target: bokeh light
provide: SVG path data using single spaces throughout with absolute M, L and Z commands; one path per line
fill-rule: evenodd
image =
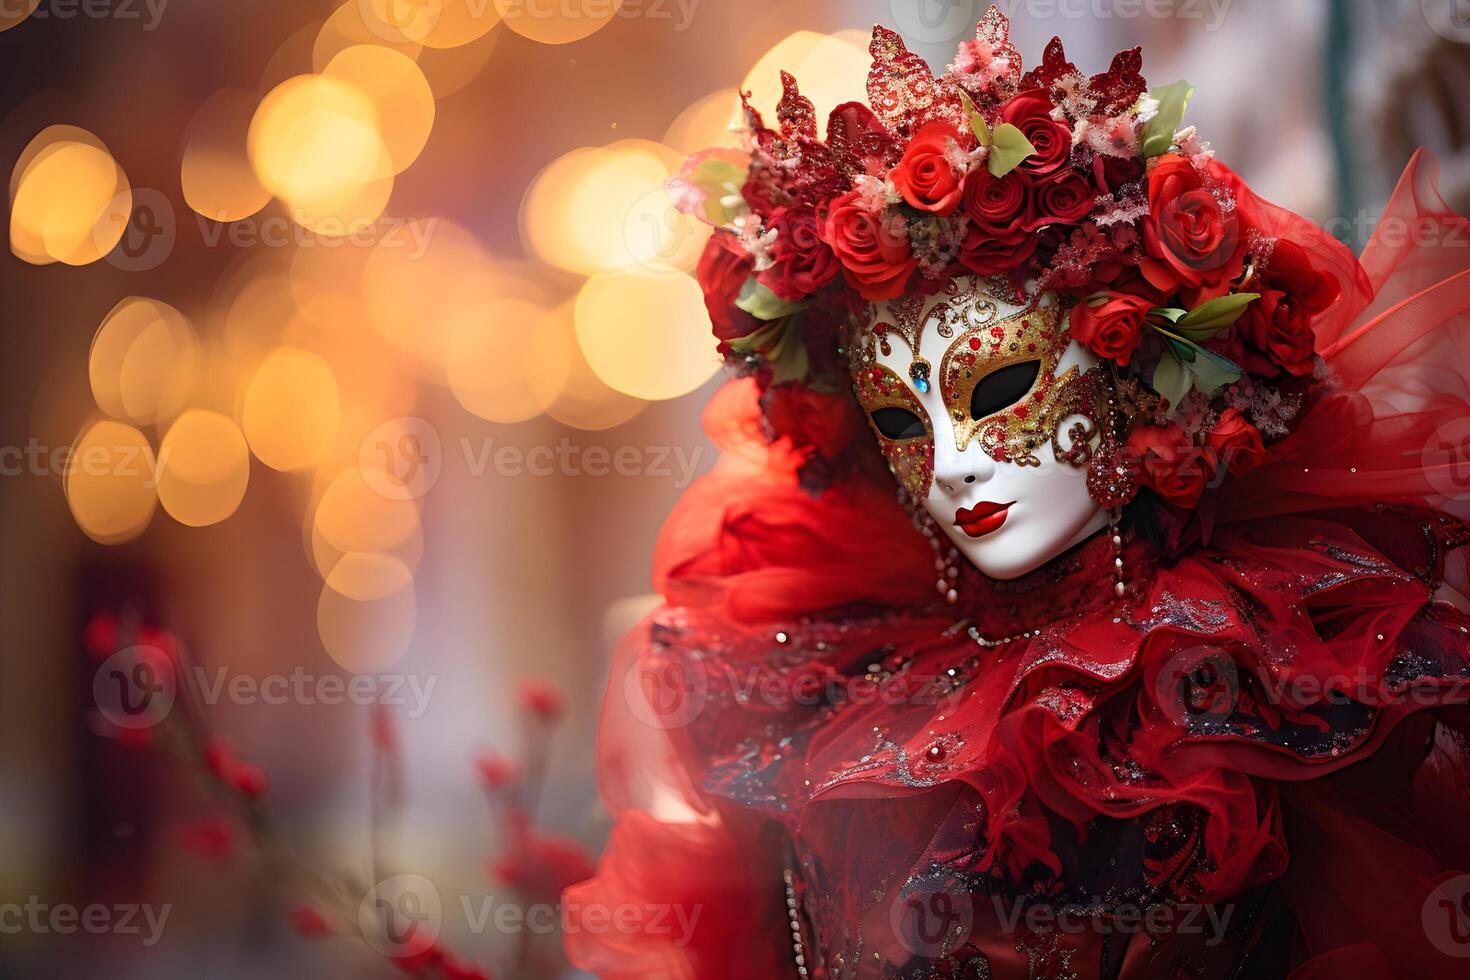
M 23 151 L 14 168 L 11 181 L 11 249 L 16 256 L 32 264 L 43 265 L 58 262 L 75 266 L 87 265 L 107 255 L 119 242 L 132 212 L 132 194 L 128 179 L 105 145 L 92 134 L 71 126 L 51 126 L 39 133 Z
M 427 143 L 435 117 L 434 95 L 422 72 L 412 58 L 380 46 L 358 45 L 343 50 L 334 57 L 323 71 L 323 76 L 345 82 L 357 88 L 370 98 L 377 115 L 377 123 L 394 174 L 402 173 L 418 158 Z
M 39 4 L 40 0 L 7 0 L 5 4 L 0 4 L 0 33 L 20 24 L 33 14 Z
M 323 461 L 334 445 L 340 422 L 340 404 L 338 388 L 331 366 L 319 355 L 293 348 L 281 348 L 271 353 L 257 368 L 246 389 L 241 412 L 242 426 L 251 451 L 264 463 L 274 469 L 288 471 L 309 467 Z
M 741 120 L 741 106 L 739 89 L 727 88 L 710 94 L 693 103 L 677 116 L 667 129 L 662 141 L 666 145 L 684 155 L 691 155 L 711 147 L 739 145 L 740 137 L 732 127 Z
M 535 179 L 523 200 L 520 218 L 522 237 L 529 251 L 551 266 L 582 275 L 631 267 L 693 269 L 711 230 L 697 219 L 676 211 L 664 187 L 666 180 L 682 166 L 682 155 L 667 147 L 645 140 L 624 140 L 606 147 L 577 149 L 553 161 Z
M 94 337 L 88 357 L 88 378 L 96 405 L 110 416 L 144 426 L 170 419 L 181 410 L 194 385 L 199 366 L 200 352 L 197 337 L 189 320 L 174 307 L 154 299 L 131 297 L 122 300 L 105 318 Z
M 317 617 L 318 633 L 325 650 L 338 664 L 348 670 L 360 673 L 379 672 L 391 667 L 407 650 L 412 640 L 416 619 L 416 597 L 411 582 L 397 591 L 368 600 L 358 600 L 338 590 L 330 580 L 322 588 L 318 602 Z M 337 581 L 350 590 L 357 582 L 343 582 L 348 576 L 339 576 Z
M 380 216 L 391 191 L 392 158 L 379 127 L 379 118 L 372 97 L 353 84 L 323 75 L 299 75 L 280 84 L 260 103 L 247 135 L 250 159 L 261 184 L 292 207 L 292 217 L 322 234 L 346 234 Z
M 322 25 L 313 42 L 311 63 L 315 72 L 322 72 L 336 55 L 349 47 L 368 44 L 381 46 L 417 60 L 423 47 L 421 43 L 403 37 L 391 29 L 384 26 L 373 14 L 371 8 L 360 0 L 346 0 Z
M 869 36 L 864 32 L 853 30 L 826 35 L 810 31 L 797 31 L 776 44 L 750 68 L 740 88 L 751 93 L 751 102 L 769 123 L 774 123 L 775 109 L 782 95 L 780 74 L 784 69 L 795 77 L 802 94 L 813 102 L 820 125 L 825 131 L 825 121 L 835 107 L 845 102 L 866 99 L 866 83 L 872 60 L 868 52 Z
M 249 482 L 250 460 L 245 438 L 231 418 L 216 412 L 191 408 L 176 419 L 161 442 L 158 455 L 157 495 L 167 513 L 181 524 L 198 528 L 218 523 L 233 515 L 243 499 Z
M 488 421 L 507 423 L 526 420 L 544 412 L 562 393 L 571 370 L 572 347 L 566 335 L 547 310 L 523 299 L 499 298 L 459 312 L 453 321 L 446 365 L 449 385 L 459 403 L 469 412 Z
M 359 465 L 352 465 L 340 471 L 327 483 L 316 503 L 314 513 L 314 532 L 320 535 L 322 545 L 341 554 L 356 552 L 395 554 L 419 533 L 420 518 L 417 505 L 411 500 L 393 499 L 378 492 L 374 487 L 382 478 L 381 473 L 366 477 Z M 318 560 L 318 568 L 324 575 L 330 572 L 330 565 Z M 323 550 L 316 558 L 328 557 L 331 551 Z
M 452 326 L 465 309 L 475 307 L 497 294 L 494 264 L 477 237 L 461 226 L 444 218 L 413 220 L 383 237 L 374 247 L 362 270 L 363 297 L 371 325 L 398 350 L 410 356 L 418 369 L 433 380 L 442 380 Z
M 135 427 L 110 419 L 93 421 L 74 441 L 65 474 L 64 488 L 71 512 L 79 528 L 92 539 L 102 544 L 115 545 L 134 539 L 148 527 L 158 502 L 155 481 L 156 459 L 147 437 Z
M 271 194 L 260 182 L 250 164 L 247 149 L 247 136 L 257 102 L 255 93 L 242 89 L 221 89 L 205 101 L 196 112 L 186 132 L 181 171 L 181 183 L 185 201 L 194 212 L 215 221 L 232 222 L 255 215 L 270 202 Z
M 538 398 L 550 402 L 545 413 L 562 424 L 578 429 L 590 431 L 609 429 L 629 421 L 647 407 L 648 402 L 612 389 L 596 375 L 577 346 L 575 326 L 575 298 L 562 303 L 551 315 L 549 325 L 561 333 L 568 349 L 567 371 L 559 393 L 544 387 L 552 375 L 543 366 L 533 360 L 528 380 Z M 534 359 L 538 355 L 534 350 L 530 356 Z
M 625 394 L 648 400 L 663 400 L 682 396 L 705 384 L 721 364 L 708 338 L 709 323 L 700 288 L 694 279 L 681 273 L 653 270 L 626 270 L 591 277 L 576 298 L 575 314 L 576 332 L 581 349 L 593 371 L 610 387 Z
M 494 6 L 507 27 L 526 38 L 546 44 L 565 44 L 577 41 L 596 33 L 615 18 L 623 5 L 623 0 L 566 0 L 560 3 L 528 2 L 524 0 L 494 0 Z

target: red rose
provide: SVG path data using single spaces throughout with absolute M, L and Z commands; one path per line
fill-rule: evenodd
M 1034 188 L 1036 202 L 1035 209 L 1046 223 L 1075 224 L 1087 217 L 1093 209 L 1097 196 L 1093 185 L 1085 178 L 1074 170 L 1068 169 L 1045 181 L 1037 183 Z
M 1253 469 L 1263 461 L 1265 452 L 1261 434 L 1237 409 L 1229 408 L 1224 411 L 1206 438 L 1206 448 L 1227 465 L 1230 473 L 1238 475 Z
M 1136 157 L 1117 157 L 1097 152 L 1093 158 L 1093 175 L 1095 185 L 1101 194 L 1113 194 L 1122 187 L 1136 181 L 1143 176 L 1145 169 L 1144 161 Z
M 1152 285 L 1167 293 L 1189 290 L 1196 294 L 1190 299 L 1202 301 L 1223 292 L 1225 284 L 1241 275 L 1248 242 L 1237 211 L 1224 205 L 1216 193 L 1229 195 L 1241 185 L 1237 177 L 1221 165 L 1211 162 L 1207 175 L 1177 153 L 1161 156 L 1149 174 L 1149 214 L 1143 221 L 1145 253 L 1139 266 Z
M 1073 308 L 1070 318 L 1070 330 L 1073 337 L 1099 357 L 1127 365 L 1132 354 L 1141 340 L 1145 319 L 1153 304 L 1146 298 L 1125 293 L 1107 292 L 1083 301 Z
M 1019 165 L 1018 169 L 1033 175 L 1043 176 L 1054 172 L 1070 159 L 1072 147 L 1071 131 L 1067 124 L 1052 118 L 1054 104 L 1045 92 L 1039 89 L 1017 95 L 1007 102 L 1000 110 L 1000 122 L 1015 125 L 1028 139 L 1036 151 Z
M 767 227 L 778 231 L 772 252 L 774 264 L 756 277 L 781 299 L 794 302 L 812 294 L 835 278 L 841 267 L 834 252 L 821 238 L 815 208 L 811 205 L 778 209 L 768 221 Z
M 822 229 L 822 237 L 832 248 L 841 262 L 847 282 L 866 300 L 877 301 L 895 298 L 903 293 L 910 277 L 917 265 L 907 234 L 896 230 L 883 222 L 881 216 L 868 210 L 863 203 L 864 195 L 855 189 L 830 202 Z
M 1013 234 L 1018 230 L 1030 230 L 1036 217 L 1031 202 L 1032 198 L 1029 177 L 1016 170 L 1001 178 L 996 178 L 983 166 L 972 170 L 966 179 L 963 196 L 964 208 L 973 225 L 977 225 L 991 237 L 1002 237 Z
M 1166 501 L 1177 506 L 1189 508 L 1197 504 L 1215 469 L 1215 458 L 1209 449 L 1196 447 L 1188 434 L 1177 425 L 1139 427 L 1129 434 L 1127 445 L 1130 451 L 1139 461 L 1140 482 L 1152 488 Z
M 994 236 L 979 226 L 971 225 L 958 258 L 959 262 L 975 275 L 986 276 L 1012 272 L 1026 263 L 1036 252 L 1040 242 L 1040 238 L 1019 228 L 1006 236 Z
M 921 128 L 913 137 L 902 159 L 890 175 L 894 186 L 907 202 L 917 209 L 942 215 L 952 213 L 960 202 L 962 191 L 961 181 L 949 160 L 948 151 L 951 142 L 959 143 L 959 134 L 949 123 L 933 122 Z
M 735 237 L 727 233 L 717 232 L 710 239 L 698 264 L 696 273 L 712 323 L 715 336 L 723 342 L 748 335 L 762 326 L 762 321 L 736 307 L 735 303 L 753 268 L 754 260 L 739 244 Z
M 1318 317 L 1332 306 L 1340 294 L 1337 280 L 1313 267 L 1309 253 L 1299 245 L 1283 239 L 1276 242 L 1256 290 L 1262 295 L 1249 305 L 1237 325 L 1238 334 L 1258 356 L 1247 357 L 1249 369 L 1268 376 L 1283 370 L 1298 376 L 1310 375 L 1314 368 L 1315 341 L 1314 324 Z
M 817 391 L 807 385 L 782 385 L 771 386 L 763 396 L 761 404 L 773 435 L 777 438 L 789 438 L 794 447 L 800 449 L 810 447 L 825 459 L 834 460 L 850 445 L 861 429 L 862 419 L 849 392 L 832 393 Z

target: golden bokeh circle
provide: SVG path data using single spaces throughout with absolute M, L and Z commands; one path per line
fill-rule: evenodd
M 526 420 L 544 412 L 559 396 L 569 376 L 572 352 L 567 336 L 547 311 L 532 302 L 506 296 L 460 311 L 452 323 L 446 368 L 449 387 L 462 407 L 478 417 L 494 422 L 509 423 Z
M 201 358 L 197 336 L 188 319 L 175 308 L 158 300 L 131 296 L 119 302 L 104 319 L 94 337 L 88 357 L 88 378 L 96 405 L 110 416 L 143 426 L 169 420 L 182 409 L 195 383 Z
M 682 157 L 667 146 L 644 140 L 623 140 L 605 147 L 575 149 L 552 162 L 533 180 L 522 201 L 519 226 L 528 251 L 547 264 L 582 276 L 629 267 L 693 269 L 711 230 L 694 218 L 677 212 L 665 189 L 666 180 L 680 169 Z
M 38 134 L 21 154 L 11 175 L 11 252 L 26 262 L 41 265 L 59 262 L 75 266 L 91 264 L 108 254 L 119 243 L 132 213 L 132 191 L 126 175 L 100 140 L 76 127 L 52 126 Z
M 66 463 L 64 489 L 70 510 L 79 528 L 92 539 L 103 544 L 121 544 L 142 534 L 150 522 L 157 505 L 155 456 L 147 437 L 136 428 L 111 418 L 93 421 L 74 441 Z
M 31 16 L 39 5 L 40 0 L 7 0 L 7 2 L 0 6 L 0 32 L 8 30 L 17 26 Z
M 334 56 L 323 71 L 323 76 L 346 82 L 367 95 L 376 111 L 378 128 L 388 155 L 392 173 L 402 173 L 418 158 L 426 145 L 434 123 L 436 109 L 434 95 L 425 76 L 413 59 L 401 53 L 380 46 L 363 44 L 346 48 Z
M 639 269 L 600 274 L 590 278 L 575 299 L 576 332 L 581 352 L 596 375 L 610 387 L 625 394 L 651 401 L 680 397 L 702 386 L 720 368 L 720 359 L 709 336 L 710 324 L 700 288 L 693 278 L 679 272 Z
M 299 349 L 282 347 L 272 352 L 257 368 L 247 387 L 241 409 L 242 426 L 251 451 L 266 465 L 281 471 L 297 470 L 316 465 L 326 458 L 337 438 L 341 412 L 339 389 L 331 365 L 319 355 Z
M 218 523 L 233 515 L 243 499 L 249 482 L 250 454 L 245 438 L 232 419 L 220 413 L 192 408 L 177 417 L 161 441 L 158 456 L 158 497 L 166 512 L 181 524 L 198 528 Z
M 359 673 L 371 673 L 386 670 L 399 660 L 411 644 L 417 615 L 415 591 L 410 581 L 408 586 L 390 594 L 367 600 L 353 598 L 324 582 L 318 601 L 317 616 L 318 633 L 325 650 L 341 667 Z M 344 587 L 351 589 L 357 583 L 346 583 Z
M 322 75 L 298 75 L 277 86 L 259 104 L 247 134 L 250 161 L 263 186 L 310 220 L 331 216 L 358 201 L 392 175 L 392 159 L 379 128 L 379 117 L 372 98 L 357 86 L 343 80 Z
M 181 166 L 181 185 L 185 201 L 194 212 L 208 219 L 225 223 L 238 221 L 256 214 L 270 202 L 271 194 L 260 182 L 250 163 L 247 148 L 247 136 L 257 103 L 256 93 L 241 89 L 223 89 L 214 93 L 196 111 L 187 128 Z
M 581 40 L 604 28 L 617 16 L 623 5 L 623 0 L 494 0 L 494 6 L 504 24 L 514 32 L 531 40 L 546 44 L 566 44 Z

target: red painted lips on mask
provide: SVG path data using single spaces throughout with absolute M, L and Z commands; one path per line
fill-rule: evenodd
M 971 537 L 979 538 L 997 531 L 1005 523 L 1010 509 L 1016 502 L 1006 504 L 983 502 L 971 508 L 963 508 L 956 512 L 954 524 Z

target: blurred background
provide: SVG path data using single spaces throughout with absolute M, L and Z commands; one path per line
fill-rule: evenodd
M 671 210 L 661 188 L 688 152 L 729 141 L 740 87 L 772 109 L 785 67 L 822 110 L 863 93 L 868 28 L 885 22 L 940 69 L 989 4 L 943 0 L 0 0 L 0 167 L 10 170 L 8 240 L 0 274 L 0 976 L 392 976 L 406 964 L 450 976 L 571 977 L 557 950 L 555 893 L 594 859 L 607 829 L 596 796 L 593 736 L 612 642 L 648 608 L 654 536 L 684 487 L 716 462 L 698 419 L 719 373 L 693 270 L 706 231 Z M 1115 50 L 1143 43 L 1147 78 L 1198 85 L 1188 118 L 1256 189 L 1359 246 L 1414 146 L 1434 147 L 1458 210 L 1470 203 L 1470 8 L 1461 0 L 1008 0 L 1014 39 L 1030 61 L 1058 33 L 1083 71 L 1103 71 Z M 381 909 L 421 925 L 409 964 L 385 947 Z

